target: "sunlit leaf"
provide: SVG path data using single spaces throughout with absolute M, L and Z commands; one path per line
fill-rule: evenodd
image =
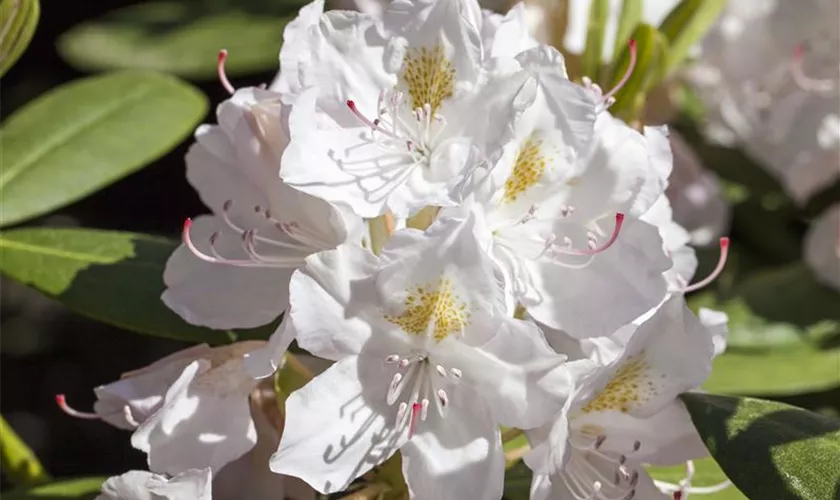
M 0 132 L 3 154 L 3 168 L 0 174 L 0 225 L 13 224 L 48 212 L 82 198 L 139 169 L 166 153 L 192 132 L 207 110 L 206 98 L 196 89 L 172 77 L 154 73 L 133 71 L 113 73 L 79 80 L 56 88 L 18 110 L 6 120 Z
M 840 421 L 781 403 L 749 398 L 741 398 L 694 393 L 688 393 L 681 396 L 701 437 L 712 455 L 727 475 L 748 498 L 757 499 L 771 498 L 775 500 L 835 500 L 840 488 Z
M 218 331 L 188 324 L 164 305 L 160 298 L 164 288 L 162 277 L 165 263 L 177 245 L 169 240 L 141 234 L 85 229 L 34 228 L 5 231 L 0 238 L 0 271 L 11 278 L 37 289 L 80 314 L 135 332 L 189 341 L 216 344 L 228 343 L 239 338 L 267 338 L 273 327 L 243 331 Z
M 677 69 L 687 56 L 691 47 L 703 37 L 725 7 L 727 0 L 684 0 L 676 6 L 660 25 L 660 30 L 667 38 L 669 42 L 669 50 L 664 66 L 664 75 L 667 76 Z
M 40 14 L 39 0 L 1 0 L 0 5 L 0 76 L 4 75 L 14 64 L 24 52 L 36 30 Z
M 50 481 L 51 477 L 45 470 L 35 454 L 7 422 L 5 418 L 0 415 L 0 462 L 4 476 L 18 486 L 32 486 Z
M 581 70 L 583 75 L 590 77 L 593 81 L 598 82 L 602 63 L 602 57 L 606 25 L 609 16 L 610 4 L 609 0 L 593 0 L 590 4 L 585 47 L 581 57 Z

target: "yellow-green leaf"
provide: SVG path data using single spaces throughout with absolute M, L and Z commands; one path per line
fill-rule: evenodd
M 590 4 L 586 41 L 584 51 L 581 57 L 581 70 L 583 76 L 587 76 L 597 83 L 600 79 L 600 71 L 601 71 L 603 47 L 605 35 L 605 31 L 610 9 L 609 0 L 593 0 Z
M 34 453 L 7 422 L 4 417 L 0 416 L 0 462 L 3 474 L 6 478 L 16 485 L 29 487 L 47 482 L 52 479 L 43 467 Z
M 7 492 L 3 492 L 2 499 L 5 500 L 92 500 L 98 495 L 101 485 L 107 479 L 103 477 L 85 477 L 87 478 L 64 479 L 48 484 L 27 489 L 18 489 Z
M 668 55 L 664 64 L 664 77 L 668 76 L 675 71 L 687 56 L 691 47 L 702 38 L 721 13 L 728 0 L 684 0 L 674 8 L 660 25 L 660 30 L 667 38 L 669 42 L 669 47 Z
M 191 133 L 207 111 L 207 99 L 196 89 L 170 76 L 155 73 L 130 71 L 114 73 L 78 80 L 56 88 L 24 106 L 9 117 L 0 131 L 0 143 L 3 153 L 3 167 L 0 173 L 0 226 L 17 223 L 61 207 L 86 196 L 141 168 L 166 153 Z
M 36 30 L 40 13 L 39 0 L 1 0 L 0 5 L 0 76 L 4 75 L 14 64 L 24 52 Z
M 618 25 L 613 53 L 615 58 L 624 49 L 632 34 L 638 25 L 642 22 L 643 16 L 643 12 L 644 0 L 623 0 L 622 6 L 618 20 Z

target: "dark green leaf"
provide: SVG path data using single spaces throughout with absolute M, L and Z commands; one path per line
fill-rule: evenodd
M 89 478 L 66 479 L 29 489 L 4 492 L 2 496 L 3 500 L 89 500 L 95 498 L 99 492 L 101 485 L 107 478 L 101 477 L 87 477 Z
M 739 398 L 706 394 L 688 393 L 681 396 L 701 437 L 712 455 L 733 483 L 750 498 L 782 500 L 837 500 L 840 489 L 840 420 L 803 410 L 786 404 L 749 398 Z
M 618 25 L 613 53 L 616 58 L 625 47 L 631 36 L 638 24 L 642 22 L 643 16 L 643 0 L 623 0 L 621 11 L 618 20 Z
M 4 476 L 16 485 L 29 487 L 51 481 L 50 476 L 43 467 L 35 454 L 8 423 L 4 417 L 0 416 L 0 467 Z
M 43 214 L 77 200 L 139 169 L 167 152 L 191 132 L 207 112 L 206 98 L 196 89 L 170 76 L 145 72 L 120 72 L 80 80 L 57 88 L 28 104 L 9 117 L 2 129 L 3 169 L 0 175 L 0 225 L 12 224 Z
M 279 50 L 285 25 L 294 14 L 295 2 L 284 8 L 249 8 L 248 2 L 201 3 L 191 2 L 162 1 L 142 3 L 114 11 L 101 18 L 76 26 L 59 38 L 58 47 L 61 54 L 72 65 L 85 70 L 96 70 L 122 68 L 138 68 L 169 72 L 193 79 L 215 79 L 217 56 L 220 49 L 228 49 L 230 56 L 227 65 L 228 74 L 234 75 L 277 70 Z M 278 16 L 278 12 L 286 12 L 283 17 Z
M 660 30 L 667 38 L 669 42 L 669 50 L 664 66 L 664 77 L 668 76 L 676 70 L 686 57 L 691 47 L 701 39 L 720 14 L 726 4 L 726 0 L 684 0 L 676 6 L 660 25 Z
M 598 82 L 602 63 L 602 58 L 606 24 L 609 16 L 610 5 L 608 0 L 593 0 L 590 4 L 585 47 L 581 57 L 581 70 L 583 75 L 591 78 L 594 82 Z
M 722 484 L 728 478 L 713 459 L 709 458 L 694 460 L 695 473 L 691 482 L 692 487 L 710 487 Z M 686 467 L 682 465 L 668 467 L 660 466 L 645 467 L 654 479 L 677 485 L 686 477 Z M 733 485 L 721 491 L 709 494 L 690 495 L 690 498 L 699 498 L 703 500 L 749 500 Z
M 273 327 L 269 326 L 247 331 L 217 331 L 188 324 L 164 305 L 159 298 L 164 289 L 162 278 L 165 263 L 176 246 L 176 242 L 141 234 L 85 229 L 71 229 L 35 228 L 5 231 L 0 239 L 0 271 L 11 278 L 30 286 L 59 301 L 74 311 L 100 321 L 136 332 L 188 341 L 218 344 L 230 342 L 239 338 L 267 338 Z
M 532 478 L 532 471 L 528 468 L 524 462 L 520 461 L 519 463 L 507 469 L 505 473 L 505 483 L 503 500 L 528 500 L 530 496 L 530 490 Z
M 31 40 L 38 23 L 40 12 L 39 0 L 1 0 L 0 5 L 0 76 L 5 74 L 21 56 Z

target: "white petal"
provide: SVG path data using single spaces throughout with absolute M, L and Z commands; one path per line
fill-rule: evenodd
M 381 359 L 360 360 L 355 356 L 349 356 L 339 361 L 288 398 L 286 402 L 286 422 L 279 449 L 270 462 L 271 471 L 301 478 L 322 494 L 342 491 L 357 477 L 390 457 L 403 442 L 405 433 L 393 433 L 393 408 L 386 407 L 385 398 L 389 379 Z
M 834 205 L 827 210 L 813 222 L 804 242 L 804 257 L 806 262 L 810 267 L 819 281 L 840 291 L 840 205 Z
M 529 28 L 526 18 L 526 4 L 522 2 L 513 6 L 504 16 L 484 11 L 483 23 L 481 33 L 486 57 L 512 57 L 523 51 L 536 46 L 538 42 L 529 34 Z
M 285 26 L 283 36 L 283 43 L 280 53 L 280 62 L 282 70 L 271 84 L 269 89 L 282 93 L 285 101 L 291 103 L 298 94 L 306 85 L 302 78 L 302 71 L 306 66 L 309 56 L 307 44 L 307 34 L 311 27 L 316 25 L 324 11 L 324 0 L 314 0 L 301 8 L 296 18 Z
M 164 275 L 164 281 L 168 287 L 161 297 L 165 303 L 188 322 L 217 329 L 242 328 L 251 328 L 271 322 L 285 309 L 288 302 L 288 284 L 292 269 L 280 268 L 249 268 L 206 262 L 196 257 L 186 246 L 181 245 L 168 260 Z M 216 217 L 202 216 L 193 221 L 191 231 L 192 239 L 209 253 L 209 239 L 212 234 L 225 228 L 225 224 Z M 219 238 L 217 247 L 221 253 L 234 259 L 245 257 L 241 246 L 241 239 L 237 236 Z
M 726 348 L 728 333 L 728 315 L 722 311 L 718 311 L 705 308 L 700 308 L 698 315 L 700 321 L 709 331 L 712 336 L 714 345 L 714 356 L 716 357 L 724 352 Z
M 95 500 L 153 500 L 152 494 L 148 490 L 146 483 L 154 475 L 146 471 L 129 471 L 119 476 L 111 477 L 104 482 L 101 487 L 101 493 Z
M 292 300 L 289 316 L 290 326 L 294 330 L 299 346 L 325 359 L 338 360 L 347 355 L 358 354 L 371 332 L 370 314 L 381 315 L 376 307 L 377 301 L 371 278 L 375 271 L 378 259 L 368 251 L 347 243 L 329 251 L 320 252 L 308 258 L 305 266 L 294 274 L 290 287 Z
M 438 350 L 444 365 L 458 366 L 463 372 L 463 385 L 468 385 L 491 410 L 493 417 L 500 425 L 529 429 L 543 424 L 560 410 L 571 389 L 571 379 L 562 366 L 566 357 L 557 355 L 546 343 L 539 329 L 533 323 L 511 319 L 503 321 L 495 335 L 488 341 L 477 348 L 469 347 L 454 341 L 442 343 Z M 448 363 L 447 356 L 453 360 Z
M 470 401 L 465 398 L 453 398 L 450 414 L 432 430 L 420 431 L 401 449 L 403 464 L 403 473 L 412 498 L 451 500 L 459 500 L 467 498 L 479 500 L 497 500 L 502 496 L 504 476 L 504 456 L 498 427 L 484 401 L 478 400 Z
M 94 411 L 105 421 L 121 429 L 134 430 L 137 423 L 142 423 L 159 409 L 163 403 L 165 392 L 180 376 L 186 366 L 195 360 L 208 354 L 211 350 L 205 343 L 172 354 L 157 361 L 146 367 L 123 374 L 120 380 L 94 388 L 97 400 L 94 404 Z M 127 418 L 126 412 L 130 413 L 131 421 Z
M 274 374 L 281 362 L 289 346 L 294 339 L 294 331 L 290 326 L 288 321 L 283 321 L 271 336 L 267 345 L 258 348 L 244 355 L 243 366 L 247 373 L 254 378 L 260 379 L 268 377 Z
M 249 413 L 248 394 L 256 385 L 255 381 L 242 370 L 240 358 L 236 358 L 212 368 L 208 360 L 198 360 L 187 366 L 181 376 L 167 391 L 163 407 L 140 426 L 132 436 L 132 446 L 148 453 L 149 470 L 176 475 L 188 469 L 209 467 L 216 470 L 247 452 L 256 443 L 256 433 Z
M 656 228 L 646 223 L 627 217 L 615 243 L 605 251 L 594 256 L 591 263 L 582 269 L 569 268 L 546 259 L 538 260 L 535 275 L 540 281 L 537 286 L 542 292 L 542 302 L 526 306 L 535 319 L 552 327 L 564 330 L 570 335 L 577 338 L 607 336 L 658 304 L 665 297 L 666 285 L 662 273 L 669 268 L 671 263 L 662 250 L 662 241 Z
M 191 469 L 170 479 L 159 475 L 144 471 L 130 471 L 120 476 L 111 477 L 103 483 L 100 494 L 95 500 L 182 500 L 186 499 L 203 500 L 211 500 L 211 471 L 207 469 L 199 470 Z

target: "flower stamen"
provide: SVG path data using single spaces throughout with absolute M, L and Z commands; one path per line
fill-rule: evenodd
M 628 41 L 628 45 L 630 52 L 630 61 L 627 69 L 622 77 L 616 85 L 602 97 L 602 102 L 606 102 L 612 99 L 614 103 L 614 97 L 628 81 L 634 70 L 637 60 L 637 46 L 635 40 L 632 39 Z M 606 107 L 610 107 L 608 103 Z
M 699 290 L 707 286 L 720 276 L 725 267 L 728 257 L 729 241 L 729 237 L 721 237 L 719 241 L 720 251 L 719 260 L 714 270 L 705 278 L 693 284 L 687 286 L 682 289 L 683 294 Z
M 217 71 L 219 79 L 222 85 L 229 94 L 233 95 L 236 90 L 229 80 L 226 74 L 225 64 L 228 56 L 228 53 L 226 49 L 221 49 L 218 54 Z
M 837 81 L 829 79 L 816 79 L 805 74 L 804 67 L 804 61 L 806 44 L 800 43 L 794 49 L 790 70 L 791 76 L 798 87 L 806 92 L 825 93 L 831 92 L 836 89 Z

